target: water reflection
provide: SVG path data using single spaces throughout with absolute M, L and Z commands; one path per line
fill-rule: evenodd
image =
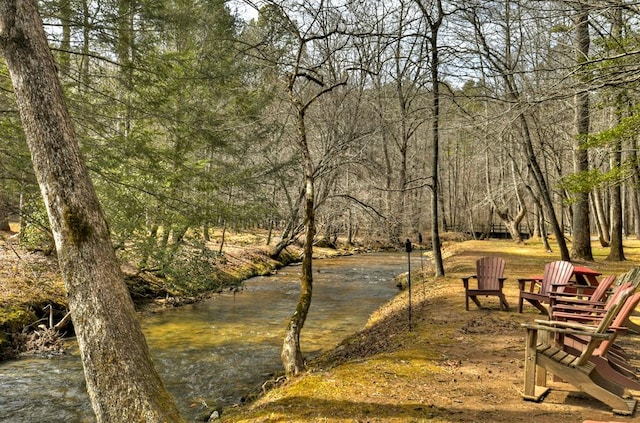
M 272 375 L 281 371 L 279 355 L 286 323 L 293 310 L 299 294 L 299 266 L 290 266 L 274 276 L 253 278 L 245 282 L 243 292 L 222 294 L 204 302 L 145 316 L 142 325 L 155 361 L 167 387 L 174 396 L 183 415 L 190 420 L 204 408 L 203 404 L 225 406 L 239 401 L 244 394 Z M 362 327 L 369 315 L 397 292 L 392 277 L 406 270 L 406 256 L 401 254 L 373 254 L 321 260 L 314 262 L 314 293 L 309 317 L 302 334 L 301 342 L 304 355 L 312 356 L 336 345 L 341 339 Z M 81 365 L 77 354 L 62 358 L 17 360 L 0 364 L 0 421 L 22 423 L 37 421 L 60 422 L 94 422 L 85 389 Z

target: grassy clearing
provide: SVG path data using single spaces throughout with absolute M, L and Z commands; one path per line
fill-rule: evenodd
M 413 291 L 414 321 L 409 331 L 407 307 L 407 292 L 403 292 L 375 313 L 363 330 L 344 340 L 338 347 L 311 363 L 309 371 L 270 391 L 253 403 L 223 411 L 222 422 L 558 422 L 581 422 L 586 419 L 611 420 L 611 412 L 603 405 L 563 383 L 551 384 L 555 389 L 542 404 L 526 402 L 521 399 L 524 347 L 524 332 L 519 325 L 539 317 L 533 307 L 526 306 L 523 315 L 516 312 L 518 293 L 517 278 L 542 273 L 544 264 L 558 259 L 556 254 L 544 252 L 541 243 L 529 240 L 525 245 L 515 245 L 508 241 L 487 240 L 447 243 L 446 277 L 437 279 L 429 278 L 415 284 Z M 486 255 L 499 255 L 506 259 L 506 295 L 511 307 L 509 312 L 500 312 L 497 298 L 480 299 L 485 308 L 479 310 L 472 303 L 470 312 L 464 311 L 464 292 L 460 277 L 475 273 L 475 259 Z M 605 274 L 621 274 L 640 263 L 640 242 L 630 240 L 624 243 L 628 261 L 620 263 L 605 262 L 607 251 L 594 244 L 595 263 L 582 263 Z M 616 422 L 635 421 L 631 418 L 616 416 Z

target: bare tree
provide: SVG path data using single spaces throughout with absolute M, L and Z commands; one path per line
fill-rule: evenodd
M 470 8 L 466 10 L 467 19 L 474 26 L 478 47 L 478 51 L 481 55 L 481 59 L 491 71 L 496 73 L 503 85 L 505 101 L 512 105 L 515 116 L 515 121 L 519 124 L 523 153 L 547 216 L 556 237 L 562 259 L 569 260 L 570 256 L 562 228 L 558 220 L 548 182 L 534 147 L 534 130 L 531 123 L 532 119 L 517 78 L 518 74 L 518 60 L 521 56 L 519 50 L 524 44 L 523 40 L 518 41 L 513 31 L 517 31 L 518 20 L 514 17 L 512 9 L 517 10 L 513 1 L 506 1 L 503 7 L 504 12 L 501 39 L 501 51 L 495 48 L 486 30 L 487 17 L 483 16 L 484 11 L 480 8 Z
M 34 167 L 46 206 L 68 295 L 69 304 L 84 367 L 88 393 L 98 422 L 182 422 L 175 405 L 153 365 L 147 346 L 110 240 L 109 230 L 79 149 L 75 134 L 35 2 L 30 0 L 1 0 L 0 5 L 0 50 L 10 72 Z
M 335 55 L 346 47 L 349 39 L 345 34 L 347 30 L 341 9 L 323 1 L 316 4 L 301 2 L 270 2 L 261 11 L 266 33 L 276 37 L 276 44 L 281 43 L 288 48 L 275 53 L 256 48 L 255 54 L 275 69 L 282 77 L 294 125 L 292 140 L 297 152 L 302 172 L 303 187 L 300 191 L 300 196 L 289 201 L 292 218 L 296 218 L 301 205 L 304 228 L 304 239 L 302 269 L 300 281 L 301 292 L 294 312 L 290 318 L 286 330 L 281 353 L 281 360 L 286 374 L 295 375 L 304 370 L 305 365 L 300 343 L 300 335 L 307 318 L 312 299 L 313 283 L 312 260 L 316 229 L 316 208 L 318 204 L 317 179 L 335 168 L 331 164 L 344 149 L 331 144 L 315 143 L 309 129 L 311 109 L 324 97 L 347 85 L 347 74 L 333 66 Z M 296 233 L 292 219 L 289 233 Z
M 573 205 L 573 240 L 570 258 L 575 259 L 593 261 L 590 237 L 589 192 L 577 192 Z M 575 116 L 576 136 L 574 150 L 574 170 L 577 173 L 589 171 L 588 151 L 584 147 L 589 131 L 590 112 L 589 107 L 589 93 L 587 89 L 579 88 L 575 95 Z M 576 63 L 579 65 L 588 61 L 590 41 L 589 28 L 589 9 L 587 5 L 578 3 L 576 7 L 575 26 L 575 51 Z M 584 79 L 584 70 L 581 73 Z

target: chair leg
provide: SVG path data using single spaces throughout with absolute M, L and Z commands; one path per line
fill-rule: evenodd
M 549 310 L 539 301 L 530 299 L 527 299 L 529 302 L 541 312 L 541 314 L 547 315 L 549 314 Z
M 537 353 L 536 349 L 538 334 L 536 329 L 527 329 L 527 333 L 525 355 L 525 373 L 523 399 L 531 401 L 541 401 L 546 395 L 549 389 L 546 385 L 546 370 L 543 368 L 537 365 L 536 359 Z
M 500 301 L 500 306 L 502 310 L 507 311 L 509 310 L 509 305 L 507 301 L 506 302 L 506 298 L 503 293 L 502 295 L 499 295 Z
M 476 295 L 470 295 L 471 300 L 473 301 L 478 308 L 482 308 L 482 307 Z
M 518 305 L 518 313 L 523 313 L 523 299 L 520 295 Z
M 465 293 L 465 305 L 466 311 L 469 311 L 469 297 L 467 293 Z

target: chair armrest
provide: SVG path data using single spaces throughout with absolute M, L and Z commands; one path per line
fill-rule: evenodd
M 469 279 L 477 279 L 477 275 L 473 275 L 466 277 L 462 277 L 463 284 L 465 288 L 468 288 Z
M 574 303 L 587 304 L 593 303 L 597 304 L 603 301 L 594 301 L 590 299 L 591 295 L 590 293 L 571 292 L 553 291 L 550 295 L 555 301 L 560 302 L 570 302 Z M 571 289 L 574 286 L 570 286 Z
M 542 321 L 536 320 L 536 324 L 522 324 L 520 325 L 528 330 L 541 330 L 556 333 L 576 335 L 587 336 L 596 339 L 605 340 L 610 339 L 614 336 L 614 332 L 608 330 L 604 333 L 594 333 L 595 327 L 587 325 L 574 324 L 570 324 L 570 322 L 550 321 L 553 325 L 544 324 L 548 321 Z M 558 325 L 565 322 L 568 325 Z
M 553 295 L 572 297 L 570 296 L 577 297 L 583 296 L 589 298 L 595 291 L 597 287 L 583 285 L 572 283 L 566 284 L 552 284 L 554 288 L 560 287 L 564 288 L 564 291 L 559 291 L 556 289 L 553 290 Z
M 570 328 L 587 331 L 591 331 L 592 332 L 596 330 L 596 326 L 590 325 L 586 325 L 582 324 L 556 320 L 549 320 L 535 319 L 534 322 L 536 325 L 540 325 L 548 327 L 559 327 Z M 522 324 L 523 326 L 527 324 Z
M 554 302 L 551 308 L 553 310 L 562 310 L 570 312 L 574 312 L 578 314 L 603 314 L 607 312 L 607 311 L 604 307 L 600 307 L 596 304 L 576 304 L 559 302 Z
M 518 281 L 521 282 L 533 282 L 531 281 L 538 282 L 542 282 L 543 278 L 541 277 L 535 276 L 531 276 L 533 277 L 525 278 L 518 278 Z
M 552 311 L 552 318 L 556 320 L 566 321 L 573 322 L 580 322 L 586 324 L 595 324 L 601 322 L 603 316 L 599 316 L 591 314 L 584 314 L 572 312 Z
M 499 277 L 498 280 L 500 289 L 502 289 L 504 286 L 504 282 L 508 279 L 505 277 Z
M 520 291 L 525 291 L 525 285 L 527 282 L 531 282 L 530 291 L 533 291 L 533 287 L 537 284 L 541 284 L 542 282 L 542 278 L 536 277 L 531 277 L 529 278 L 518 278 L 518 282 Z

